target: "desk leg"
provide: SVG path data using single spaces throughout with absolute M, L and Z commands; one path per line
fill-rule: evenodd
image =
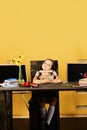
M 6 130 L 6 118 L 5 111 L 6 113 L 5 108 L 5 96 L 3 91 L 1 92 L 0 93 L 0 130 Z
M 57 99 L 58 108 L 57 113 L 58 111 L 57 115 L 58 119 L 57 117 L 58 121 L 58 130 L 60 130 L 60 108 L 59 95 L 59 90 L 58 93 L 58 101 Z
M 7 130 L 12 130 L 13 128 L 12 114 L 12 92 L 10 91 L 6 91 L 5 94 L 5 104 L 6 108 L 5 106 L 6 110 L 6 124 Z
M 51 123 L 53 127 L 53 130 L 60 130 L 60 112 L 59 107 L 60 109 L 59 100 L 59 91 L 56 93 L 57 101 L 55 108 L 55 112 L 52 120 Z

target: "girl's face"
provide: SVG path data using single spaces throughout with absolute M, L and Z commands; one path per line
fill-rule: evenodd
M 43 64 L 42 65 L 42 69 L 45 70 L 51 70 L 53 63 L 51 60 L 45 60 Z

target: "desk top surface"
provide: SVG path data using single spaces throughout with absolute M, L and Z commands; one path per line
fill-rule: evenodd
M 77 90 L 75 91 L 83 90 L 87 91 L 87 86 L 79 86 L 77 82 L 71 82 L 67 83 L 60 83 L 62 84 L 57 83 L 53 84 L 55 83 L 51 84 L 40 84 L 37 88 L 27 87 L 20 87 L 22 86 L 14 87 L 0 87 L 0 91 L 46 91 L 44 90 L 48 91 L 46 90 L 51 91 L 72 91 Z

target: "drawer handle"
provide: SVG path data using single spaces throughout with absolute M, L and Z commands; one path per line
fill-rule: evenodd
M 76 108 L 79 109 L 87 109 L 87 105 L 77 105 Z

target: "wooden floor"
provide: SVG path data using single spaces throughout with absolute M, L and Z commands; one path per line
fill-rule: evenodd
M 60 125 L 60 130 L 87 130 L 87 117 L 85 118 L 61 118 Z M 13 130 L 29 130 L 29 119 L 13 119 Z
M 22 118 L 17 119 L 19 118 L 15 119 L 17 118 L 13 119 L 13 130 L 29 130 L 29 119 L 28 118 L 20 119 Z

